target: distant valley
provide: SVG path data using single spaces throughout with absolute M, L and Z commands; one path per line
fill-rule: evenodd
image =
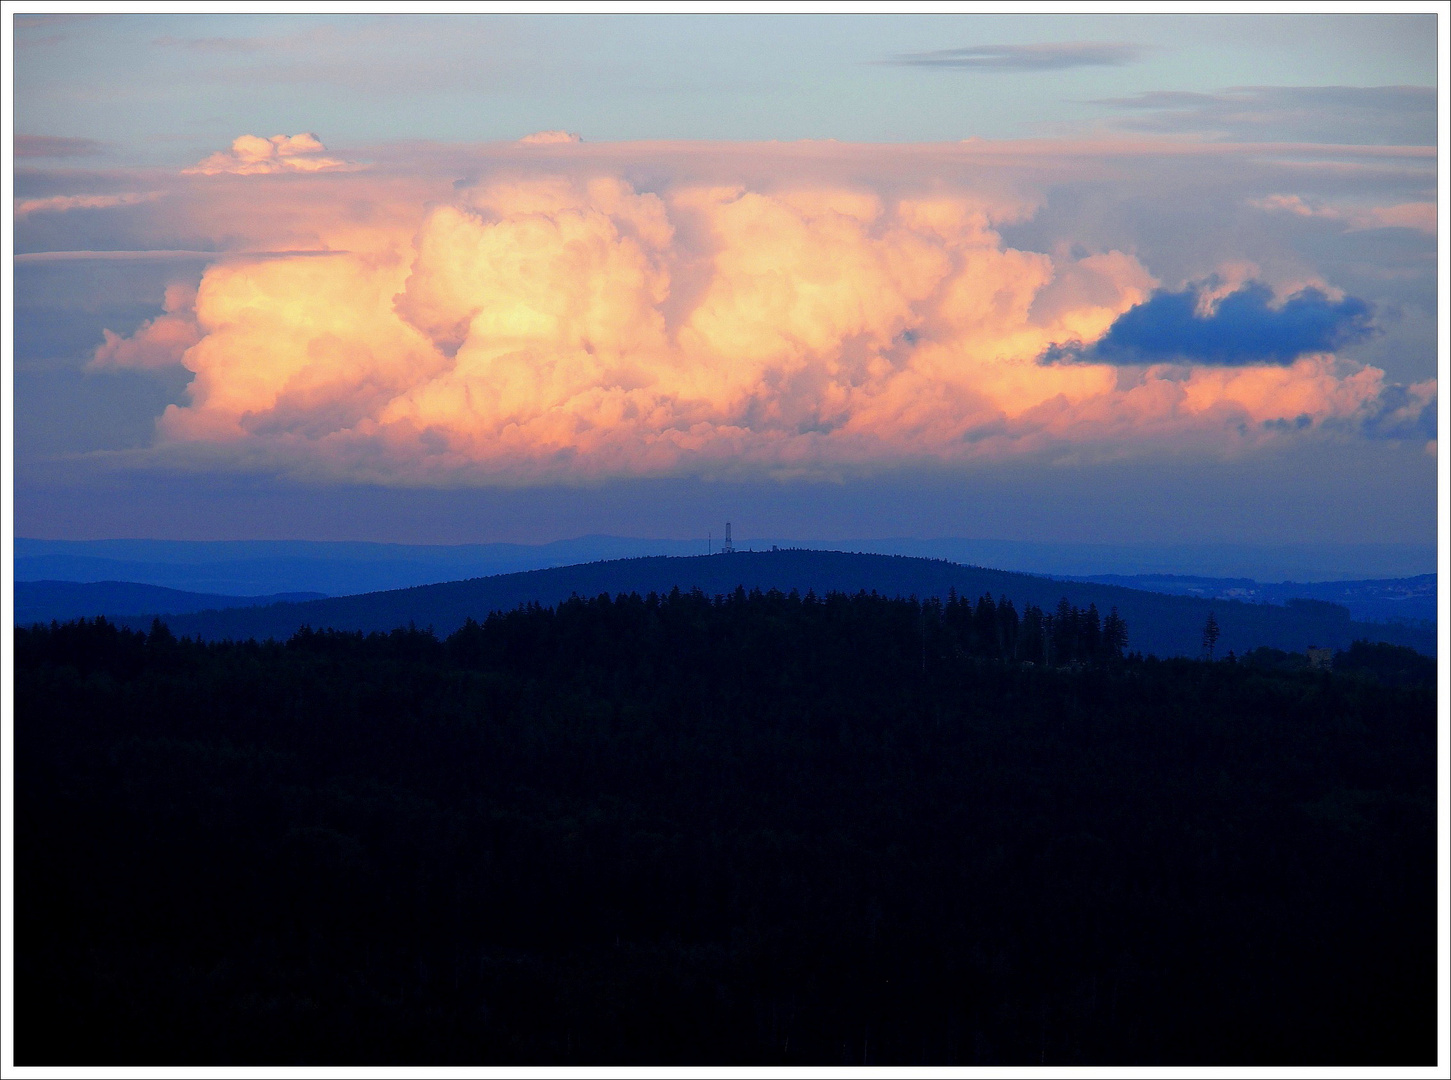
M 16 582 L 14 622 L 19 625 L 71 620 L 83 616 L 147 613 L 175 615 L 238 607 L 248 607 L 323 599 L 326 594 L 308 591 L 252 596 L 235 596 L 192 592 L 126 581 L 75 582 L 68 581 Z
M 1246 578 L 1220 578 L 1179 575 L 1120 575 L 1106 574 L 1072 579 L 1171 594 L 1257 603 L 1282 604 L 1294 599 L 1313 599 L 1344 605 L 1356 620 L 1379 622 L 1435 623 L 1437 615 L 1437 578 L 1435 574 L 1380 580 L 1265 583 Z

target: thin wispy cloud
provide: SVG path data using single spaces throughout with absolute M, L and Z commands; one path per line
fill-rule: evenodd
M 279 39 L 273 38 L 239 37 L 225 37 L 217 36 L 197 38 L 182 38 L 171 36 L 164 36 L 154 40 L 153 44 L 162 48 L 179 48 L 201 52 L 213 52 L 234 53 L 255 52 L 279 45 Z
M 14 214 L 17 219 L 39 213 L 62 213 L 74 210 L 98 210 L 133 205 L 159 198 L 160 192 L 143 192 L 99 195 L 65 195 L 19 200 L 14 201 Z
M 1297 141 L 1351 144 L 1434 145 L 1436 141 L 1437 95 L 1434 87 L 1406 86 L 1353 87 L 1346 86 L 1258 87 L 1230 87 L 1218 92 L 1157 91 L 1093 102 L 1122 112 L 1121 126 L 1133 130 L 1156 133 L 1200 134 L 1235 141 Z
M 72 39 L 65 31 L 80 23 L 95 21 L 103 17 L 98 14 L 62 14 L 17 15 L 13 17 L 13 27 L 16 32 L 14 44 L 16 49 L 38 48 L 57 45 Z M 52 32 L 41 36 L 34 32 L 47 29 Z
M 1020 45 L 980 45 L 930 51 L 899 54 L 886 62 L 898 65 L 1000 73 L 1050 71 L 1087 67 L 1121 66 L 1134 62 L 1143 54 L 1143 48 L 1137 44 L 1120 42 L 1064 42 Z
M 1250 200 L 1250 205 L 1270 213 L 1286 213 L 1305 218 L 1312 218 L 1333 222 L 1349 230 L 1364 230 L 1390 228 L 1412 229 L 1435 237 L 1437 229 L 1437 204 L 1433 201 L 1401 203 L 1387 206 L 1350 206 L 1311 202 L 1293 194 L 1272 194 L 1261 199 Z
M 196 79 L 259 85 L 283 83 L 341 86 L 372 95 L 432 91 L 471 92 L 483 88 L 504 89 L 529 76 L 549 81 L 537 62 L 525 63 L 510 46 L 514 39 L 506 25 L 492 24 L 471 17 L 443 16 L 417 17 L 363 17 L 339 21 L 297 20 L 293 32 L 263 35 L 165 35 L 151 40 L 152 46 L 167 53 L 210 58 L 195 74 Z
M 98 14 L 72 13 L 51 14 L 14 15 L 14 27 L 18 30 L 24 30 L 42 28 L 51 28 L 62 25 L 94 21 L 103 17 Z
M 14 157 L 19 158 L 53 158 L 76 157 L 92 155 L 103 149 L 104 144 L 95 140 L 85 138 L 16 134 L 14 138 Z

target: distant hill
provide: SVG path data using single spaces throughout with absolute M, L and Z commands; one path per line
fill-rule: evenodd
M 802 550 L 783 550 L 694 557 L 650 557 L 600 562 L 320 600 L 170 615 L 166 620 L 176 634 L 210 639 L 286 638 L 302 626 L 381 632 L 411 624 L 447 635 L 470 619 L 533 602 L 553 604 L 572 596 L 699 589 L 714 596 L 737 588 L 825 593 L 871 591 L 894 596 L 1004 595 L 1021 610 L 1030 603 L 1049 610 L 1063 597 L 1081 608 L 1094 603 L 1104 615 L 1115 605 L 1129 624 L 1130 649 L 1163 656 L 1198 654 L 1204 621 L 1212 609 L 1221 630 L 1219 653 L 1265 646 L 1300 653 L 1310 644 L 1342 649 L 1358 638 L 1404 645 L 1434 656 L 1436 635 L 1429 628 L 1353 622 L 1347 607 L 1307 599 L 1279 606 L 1161 594 L 1098 583 L 1065 581 L 921 558 Z M 150 612 L 117 620 L 142 629 L 150 623 Z
M 339 596 L 586 563 L 656 555 L 685 557 L 708 553 L 706 536 L 691 540 L 589 535 L 541 544 L 498 543 L 410 544 L 351 541 L 196 541 L 125 539 L 71 541 L 15 537 L 14 574 L 16 581 L 133 581 L 193 592 L 247 596 L 303 591 Z M 1327 582 L 1353 578 L 1387 579 L 1435 572 L 1435 545 L 1302 544 L 1298 545 L 1034 542 L 961 538 L 913 539 L 789 539 L 744 536 L 738 527 L 739 549 L 768 550 L 773 546 L 919 557 L 1055 577 L 1106 575 L 1208 575 L 1214 578 L 1251 578 L 1259 582 L 1307 581 Z M 1108 582 L 1172 593 L 1181 590 L 1125 580 Z
M 65 581 L 16 581 L 15 586 L 15 621 L 19 626 L 107 614 L 146 612 L 171 614 L 322 599 L 325 594 L 310 592 L 287 593 L 248 597 L 189 592 L 133 582 L 107 581 L 85 583 Z
M 588 536 L 538 545 L 500 543 L 444 545 L 391 544 L 355 541 L 181 541 L 143 540 L 56 541 L 16 538 L 14 576 L 21 581 L 133 581 L 193 592 L 246 596 L 305 591 L 335 596 L 388 590 L 596 561 L 654 555 L 706 554 L 707 542 Z

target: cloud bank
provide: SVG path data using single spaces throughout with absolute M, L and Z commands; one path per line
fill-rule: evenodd
M 92 361 L 95 370 L 183 365 L 195 374 L 185 404 L 170 406 L 158 422 L 156 454 L 393 484 L 518 483 L 625 476 L 841 476 L 923 462 L 1086 460 L 1190 450 L 1218 455 L 1317 432 L 1421 439 L 1435 380 L 1406 389 L 1337 352 L 1372 326 L 1368 305 L 1316 285 L 1279 296 L 1260 280 L 1187 286 L 1161 282 L 1131 249 L 1071 245 L 1038 252 L 1006 242 L 1003 230 L 1033 219 L 1042 197 L 982 164 L 966 170 L 960 151 L 889 148 L 852 148 L 684 146 L 652 164 L 622 148 L 553 143 L 477 160 L 465 182 L 400 173 L 392 163 L 279 185 L 269 169 L 244 172 L 220 188 L 210 174 L 194 180 L 208 221 L 271 253 L 266 260 L 236 255 L 208 266 L 195 291 L 169 291 L 164 312 L 129 336 L 108 333 Z M 1065 166 L 1044 160 L 1034 176 Z

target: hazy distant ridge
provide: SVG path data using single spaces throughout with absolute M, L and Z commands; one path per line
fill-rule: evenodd
M 64 541 L 16 538 L 15 580 L 131 581 L 193 592 L 246 596 L 310 590 L 333 596 L 380 591 L 611 559 L 706 555 L 709 539 L 674 540 L 592 535 L 542 544 L 497 543 L 441 545 L 306 541 L 208 541 L 122 540 Z M 810 542 L 758 538 L 740 540 L 739 548 L 802 547 L 825 550 L 922 557 L 1048 576 L 1159 575 L 1205 575 L 1217 578 L 1251 578 L 1264 582 L 1397 578 L 1432 573 L 1436 567 L 1435 549 L 1416 545 L 1081 544 L 952 538 L 924 539 L 843 539 Z
M 854 593 L 863 590 L 902 596 L 1005 595 L 1020 609 L 1030 602 L 1048 610 L 1064 597 L 1081 608 L 1095 603 L 1103 615 L 1116 605 L 1130 627 L 1130 649 L 1162 655 L 1194 655 L 1199 651 L 1202 626 L 1212 609 L 1221 628 L 1220 653 L 1265 645 L 1301 652 L 1309 643 L 1342 648 L 1358 637 L 1390 641 L 1434 654 L 1435 633 L 1427 629 L 1355 623 L 1346 607 L 1312 600 L 1277 606 L 1161 594 L 1090 582 L 1073 582 L 918 558 L 799 550 L 688 557 L 650 557 L 593 563 L 305 602 L 176 615 L 167 619 L 175 633 L 210 639 L 288 637 L 303 625 L 380 632 L 411 624 L 448 634 L 470 619 L 531 602 L 554 604 L 573 595 L 701 589 L 711 595 L 747 588 Z M 149 624 L 148 615 L 120 620 L 139 627 Z
M 323 599 L 324 593 L 299 592 L 254 596 L 232 596 L 190 592 L 125 581 L 76 582 L 66 581 L 16 581 L 14 623 L 21 625 L 69 620 L 101 614 L 130 614 L 140 612 L 183 614 L 219 609 Z

